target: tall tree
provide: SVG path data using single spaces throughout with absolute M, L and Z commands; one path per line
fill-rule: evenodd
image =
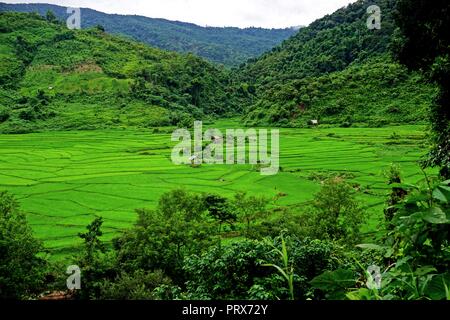
M 55 14 L 52 10 L 48 10 L 46 14 L 46 20 L 51 23 L 58 23 L 58 19 Z
M 399 0 L 397 6 L 396 22 L 400 30 L 396 50 L 398 60 L 411 69 L 423 71 L 430 80 L 438 84 L 440 91 L 431 110 L 431 117 L 433 136 L 433 148 L 424 164 L 428 167 L 441 167 L 440 173 L 445 178 L 450 178 L 450 32 L 450 3 L 445 0 Z

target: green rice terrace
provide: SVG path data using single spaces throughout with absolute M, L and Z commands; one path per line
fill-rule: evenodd
M 105 219 L 103 240 L 109 241 L 122 230 L 130 227 L 136 220 L 135 208 L 153 208 L 163 193 L 182 186 L 190 191 L 216 193 L 230 197 L 240 191 L 271 198 L 271 208 L 287 206 L 299 206 L 311 200 L 314 193 L 320 189 L 320 181 L 332 173 L 342 173 L 356 189 L 366 207 L 368 222 L 363 228 L 365 233 L 375 232 L 382 217 L 388 188 L 383 172 L 394 162 L 400 164 L 406 183 L 413 183 L 424 177 L 416 162 L 425 151 L 425 126 L 398 126 L 372 129 L 350 128 L 280 129 L 280 173 L 273 176 L 263 176 L 250 165 L 205 165 L 195 168 L 188 165 L 177 166 L 171 163 L 170 154 L 175 142 L 171 142 L 171 129 L 155 133 L 148 131 L 126 130 L 111 130 L 35 133 L 20 135 L 0 135 L 0 188 L 8 190 L 16 196 L 25 212 L 36 236 L 41 239 L 56 259 L 66 256 L 81 242 L 79 235 L 97 214 Z M 230 120 L 213 124 L 219 128 L 229 128 L 238 125 Z

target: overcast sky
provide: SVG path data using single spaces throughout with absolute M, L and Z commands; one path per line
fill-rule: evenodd
M 356 0 L 50 0 L 40 1 L 28 0 L 16 1 L 0 0 L 1 2 L 14 3 L 48 3 L 65 6 L 90 8 L 107 13 L 128 14 L 134 14 L 157 18 L 190 22 L 204 26 L 226 26 L 247 27 L 252 26 L 270 28 L 277 28 L 306 25 L 323 16 L 330 13 Z

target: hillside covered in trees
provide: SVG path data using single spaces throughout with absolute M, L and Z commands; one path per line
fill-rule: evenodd
M 248 92 L 249 100 L 246 118 L 248 124 L 276 124 L 288 126 L 303 126 L 311 119 L 319 119 L 323 123 L 341 124 L 347 126 L 357 123 L 364 123 L 375 126 L 385 123 L 399 123 L 403 122 L 416 123 L 426 120 L 426 113 L 435 92 L 434 86 L 426 84 L 418 74 L 409 72 L 406 68 L 395 63 L 391 53 L 396 37 L 396 29 L 393 19 L 396 0 L 373 1 L 369 0 L 360 0 L 325 17 L 300 30 L 297 34 L 260 58 L 251 60 L 236 73 L 237 81 L 243 83 Z M 369 14 L 365 11 L 372 3 L 381 7 L 381 29 L 370 30 L 366 25 Z
M 287 39 L 296 32 L 293 28 L 277 29 L 247 28 L 243 29 L 232 27 L 221 28 L 217 27 L 202 27 L 194 24 L 162 19 L 157 19 L 140 16 L 120 15 L 107 14 L 86 8 L 82 10 L 82 28 L 89 28 L 98 25 L 102 25 L 108 33 L 127 35 L 134 39 L 158 48 L 184 53 L 192 53 L 211 61 L 229 66 L 237 66 L 250 58 L 256 57 Z M 64 22 L 67 18 L 66 7 L 44 4 L 10 4 L 0 3 L 0 11 L 37 12 L 44 16 L 50 10 L 55 13 L 58 18 Z
M 170 125 L 189 125 L 195 119 L 208 119 L 220 116 L 241 115 L 247 125 L 276 125 L 290 127 L 303 127 L 312 119 L 317 119 L 323 124 L 333 124 L 343 126 L 369 126 L 376 127 L 392 123 L 425 123 L 429 106 L 436 92 L 435 86 L 426 82 L 419 73 L 410 71 L 393 60 L 391 52 L 397 40 L 393 17 L 396 0 L 384 0 L 379 3 L 382 11 L 382 26 L 380 30 L 369 30 L 365 24 L 368 17 L 366 10 L 373 1 L 360 0 L 303 28 L 293 37 L 256 59 L 251 59 L 239 68 L 229 71 L 189 54 L 184 55 L 158 50 L 122 37 L 110 35 L 100 26 L 80 31 L 70 31 L 52 13 L 43 17 L 37 14 L 1 13 L 2 67 L 0 78 L 2 88 L 0 114 L 0 130 L 4 132 L 28 132 L 44 128 L 63 129 L 99 128 L 120 126 L 151 127 Z
M 183 55 L 153 48 L 121 37 L 109 35 L 100 28 L 70 31 L 50 14 L 45 19 L 37 14 L 15 13 L 0 13 L 0 55 L 1 59 L 0 80 L 0 130 L 4 132 L 25 132 L 41 129 L 78 129 L 101 128 L 113 126 L 133 126 L 146 127 L 183 124 L 192 124 L 194 118 L 205 118 L 230 112 L 237 103 L 233 101 L 233 95 L 229 88 L 227 71 L 191 54 Z

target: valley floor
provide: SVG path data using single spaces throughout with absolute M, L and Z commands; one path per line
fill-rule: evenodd
M 367 233 L 375 232 L 382 215 L 385 197 L 388 192 L 383 172 L 392 163 L 399 163 L 406 183 L 414 183 L 423 177 L 417 162 L 421 155 L 427 152 L 424 126 L 400 126 L 380 128 L 281 129 L 280 146 L 280 173 L 273 176 L 261 176 L 258 170 L 249 165 L 203 165 L 197 169 L 190 166 L 174 166 L 169 157 L 174 144 L 168 132 L 159 134 L 134 130 L 53 132 L 18 135 L 0 135 L 0 190 L 8 190 L 17 197 L 36 235 L 57 258 L 70 254 L 81 241 L 77 235 L 98 215 L 104 218 L 104 240 L 110 240 L 122 230 L 132 225 L 136 218 L 134 209 L 144 207 L 153 208 L 162 194 L 175 188 L 182 187 L 192 191 L 217 193 L 231 197 L 239 190 L 272 198 L 271 206 L 304 206 L 320 188 L 320 179 L 330 173 L 341 173 L 352 182 L 365 206 L 369 219 L 363 231 Z M 230 124 L 218 122 L 217 127 Z

